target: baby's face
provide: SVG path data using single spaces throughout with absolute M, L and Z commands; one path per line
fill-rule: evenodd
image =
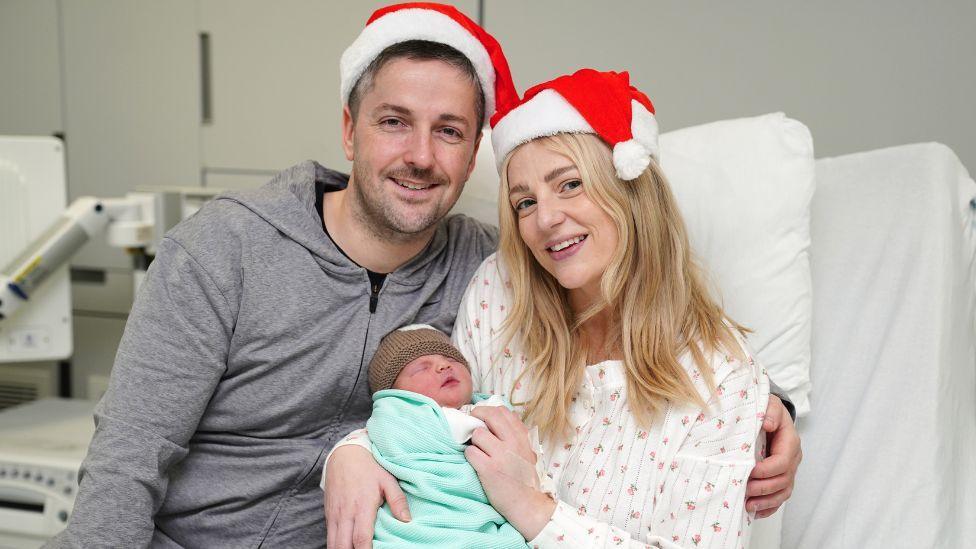
M 466 367 L 454 359 L 441 355 L 424 355 L 413 360 L 404 367 L 394 382 L 393 388 L 411 391 L 428 396 L 443 407 L 457 408 L 472 401 L 472 382 L 470 373 Z

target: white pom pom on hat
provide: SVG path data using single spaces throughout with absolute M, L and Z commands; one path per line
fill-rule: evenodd
M 628 72 L 603 72 L 585 68 L 578 71 L 535 86 L 527 91 L 521 101 L 503 112 L 501 104 L 492 124 L 492 143 L 499 173 L 507 156 L 520 145 L 539 137 L 565 133 L 589 133 L 597 135 L 612 148 L 614 165 L 619 179 L 628 181 L 637 178 L 648 166 L 652 158 L 658 159 L 658 126 L 653 105 L 648 97 L 630 84 Z
M 627 181 L 635 179 L 647 168 L 650 163 L 651 154 L 641 143 L 634 139 L 615 144 L 613 148 L 613 162 L 619 178 Z

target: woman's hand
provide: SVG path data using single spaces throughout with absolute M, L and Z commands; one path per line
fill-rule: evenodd
M 767 434 L 768 457 L 754 467 L 747 485 L 747 510 L 756 511 L 757 518 L 765 518 L 776 512 L 779 508 L 791 495 L 796 475 L 802 456 L 799 437 L 789 413 L 778 397 L 771 394 L 762 428 Z
M 477 407 L 470 414 L 484 421 L 489 429 L 476 429 L 471 440 L 472 444 L 465 451 L 466 458 L 476 471 L 492 506 L 503 516 L 528 540 L 535 538 L 548 522 L 556 507 L 555 501 L 540 490 L 535 464 L 537 457 L 529 442 L 528 429 L 515 413 L 502 407 Z
M 327 469 L 324 501 L 327 530 L 327 547 L 340 549 L 355 548 L 371 548 L 377 511 L 384 501 L 388 502 L 394 516 L 405 523 L 411 520 L 405 497 L 396 479 L 377 463 L 370 452 L 361 446 L 349 445 L 335 450 L 327 464 Z

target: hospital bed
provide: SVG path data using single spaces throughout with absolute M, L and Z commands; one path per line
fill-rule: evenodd
M 960 548 L 976 546 L 976 260 L 976 186 L 952 150 L 938 144 L 918 144 L 820 160 L 816 164 L 817 185 L 811 209 L 811 264 L 814 298 L 811 378 L 813 386 L 811 413 L 799 422 L 804 454 L 793 496 L 782 513 L 782 548 L 840 548 L 901 547 Z
M 976 201 L 976 185 L 951 149 L 935 143 L 909 145 L 816 161 L 816 187 L 811 207 L 810 263 L 813 287 L 811 412 L 798 420 L 804 454 L 793 495 L 780 512 L 756 523 L 751 545 L 754 549 L 891 548 L 976 548 Z M 481 148 L 475 173 L 457 208 L 484 221 L 496 223 L 497 179 L 488 147 Z

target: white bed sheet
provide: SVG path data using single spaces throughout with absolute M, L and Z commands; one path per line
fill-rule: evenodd
M 783 548 L 972 547 L 976 545 L 976 273 L 976 217 L 970 202 L 976 194 L 976 187 L 953 152 L 939 144 L 918 144 L 822 160 L 817 163 L 817 187 L 812 206 L 811 264 L 814 293 L 812 412 L 800 424 L 804 456 L 793 496 L 783 512 Z

